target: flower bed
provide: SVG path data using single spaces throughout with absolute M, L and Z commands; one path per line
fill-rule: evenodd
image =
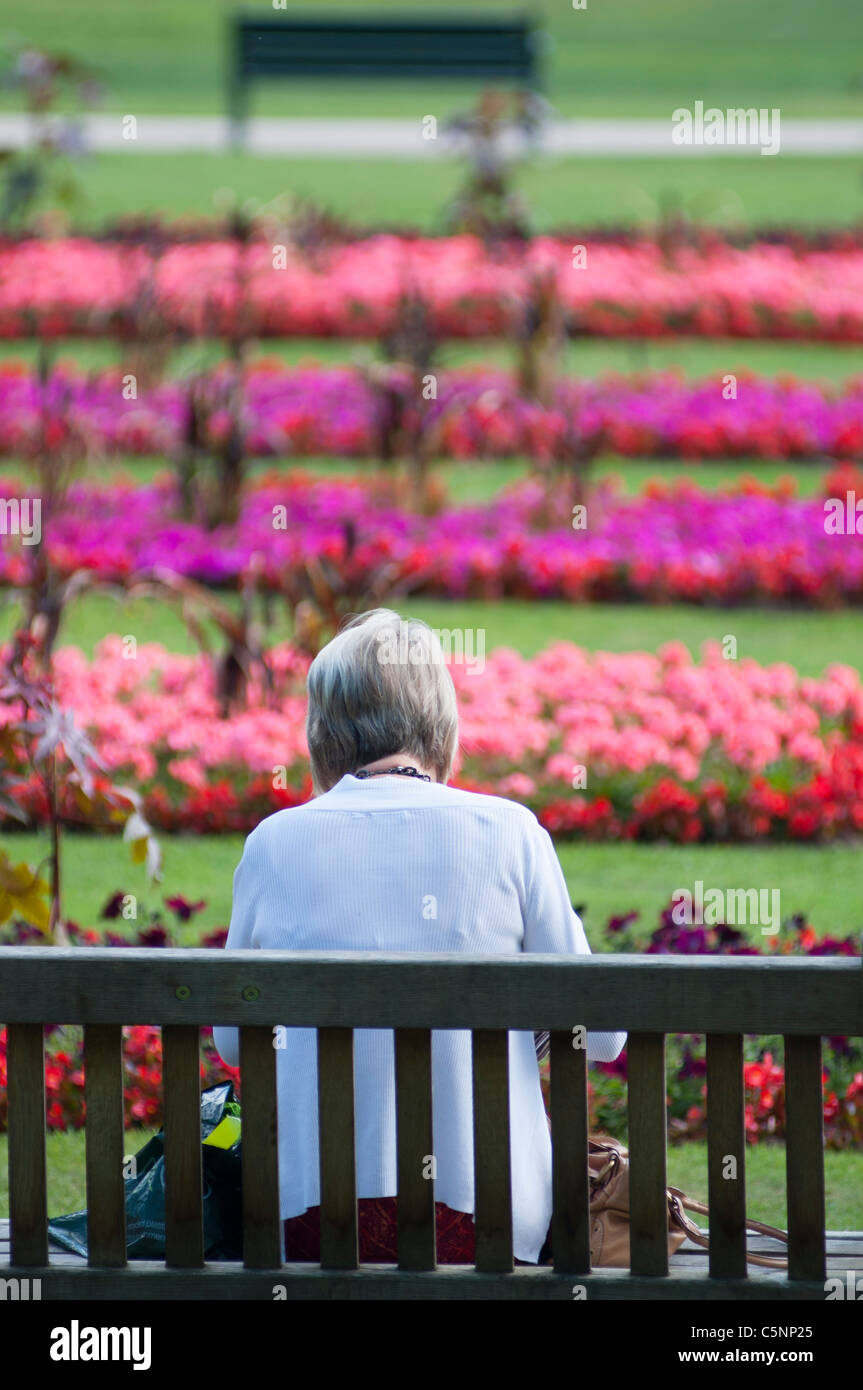
M 682 247 L 671 261 L 654 241 L 583 242 L 583 269 L 574 269 L 573 244 L 546 237 L 490 255 L 481 242 L 469 236 L 434 239 L 379 235 L 319 250 L 313 263 L 294 249 L 257 241 L 241 252 L 229 241 L 169 245 L 154 259 L 142 245 L 105 244 L 81 238 L 10 242 L 0 245 L 0 337 L 133 334 L 142 305 L 153 303 L 167 326 L 188 333 L 212 336 L 229 333 L 240 321 L 255 336 L 326 336 L 369 338 L 391 330 L 401 296 L 419 286 L 429 302 L 433 330 L 446 337 L 484 337 L 512 333 L 536 273 L 553 274 L 571 331 L 578 334 L 665 337 L 678 334 L 756 338 L 772 337 L 863 341 L 863 249 L 796 250 L 789 245 L 758 243 L 742 249 L 720 242 L 702 249 Z
M 477 664 L 478 645 L 465 641 L 466 660 L 450 662 L 460 704 L 461 760 L 457 768 L 461 785 L 522 800 L 536 810 L 551 834 L 597 839 L 756 841 L 762 839 L 826 840 L 863 831 L 863 689 L 858 672 L 847 666 L 833 665 L 819 679 L 803 678 L 789 665 L 761 666 L 751 659 L 725 660 L 718 644 L 707 646 L 699 663 L 679 644 L 669 644 L 657 653 L 591 654 L 569 643 L 557 643 L 531 660 L 498 648 Z M 204 657 L 177 656 L 156 645 L 139 645 L 135 660 L 126 660 L 121 637 L 103 640 L 92 663 L 75 647 L 55 654 L 56 696 L 89 734 L 110 776 L 137 786 L 149 822 L 164 829 L 208 832 L 249 830 L 266 814 L 310 796 L 304 728 L 306 658 L 286 644 L 272 650 L 273 693 L 267 700 L 260 682 L 251 683 L 249 707 L 222 719 L 212 666 Z M 39 785 L 31 778 L 14 795 L 37 822 L 46 814 Z M 82 815 L 71 802 L 66 811 L 74 822 Z M 14 718 L 11 704 L 2 715 L 7 722 Z
M 649 954 L 793 954 L 814 956 L 859 955 L 859 946 L 854 937 L 818 936 L 804 918 L 797 917 L 784 924 L 783 935 L 770 938 L 766 953 L 746 943 L 742 933 L 724 923 L 709 928 L 674 925 L 671 907 L 662 913 L 660 925 L 641 948 L 633 942 L 631 927 L 641 914 L 634 912 L 610 920 L 605 929 L 605 944 L 608 949 L 631 952 L 643 949 Z M 830 1149 L 859 1148 L 863 1143 L 863 1051 L 858 1040 L 837 1036 L 825 1039 L 822 1078 L 825 1146 Z M 747 1144 L 785 1137 L 785 1070 L 776 1058 L 783 1053 L 783 1038 L 744 1038 L 744 1124 Z M 667 1038 L 667 1056 L 669 1139 L 678 1142 L 707 1139 L 706 1049 L 703 1036 L 672 1035 Z M 588 1088 L 590 1128 L 626 1141 L 627 1135 L 626 1049 L 613 1063 L 592 1063 Z M 541 1082 L 548 1098 L 549 1064 L 541 1063 Z
M 691 383 L 673 373 L 560 382 L 552 409 L 521 397 L 510 373 L 477 369 L 438 373 L 436 398 L 421 406 L 426 426 L 440 431 L 436 456 L 458 459 L 528 457 L 543 461 L 565 456 L 567 431 L 601 443 L 603 451 L 630 457 L 809 459 L 819 457 L 853 458 L 863 456 L 863 378 L 849 380 L 840 392 L 788 379 L 759 379 L 743 372 L 736 377 L 736 398 L 725 399 L 722 377 Z M 170 455 L 182 441 L 188 414 L 186 389 L 179 383 L 167 383 L 124 400 L 122 369 L 87 376 L 66 363 L 55 371 L 46 389 L 22 363 L 0 364 L 0 455 L 30 457 L 42 447 L 46 418 L 53 437 L 70 430 L 98 455 Z M 380 449 L 381 401 L 363 376 L 352 368 L 286 368 L 279 362 L 261 361 L 246 372 L 243 422 L 247 452 L 256 457 L 299 455 L 377 459 Z M 218 445 L 231 423 L 220 403 L 225 399 L 226 371 L 217 369 L 210 374 L 208 394 L 214 406 L 209 422 L 209 442 Z M 410 399 L 406 373 L 393 370 L 391 380 Z
M 254 556 L 260 583 L 278 590 L 287 571 L 314 556 L 336 567 L 354 593 L 370 587 L 374 576 L 386 564 L 417 593 L 457 598 L 497 599 L 506 596 L 572 600 L 713 603 L 792 602 L 826 606 L 863 601 L 863 541 L 860 536 L 827 534 L 823 501 L 797 499 L 749 482 L 723 494 L 703 491 L 687 480 L 667 486 L 655 483 L 641 498 L 625 499 L 608 484 L 592 490 L 585 529 L 575 529 L 563 482 L 549 500 L 539 483 L 529 482 L 507 490 L 489 504 L 450 508 L 428 517 L 400 510 L 385 498 L 385 486 L 353 480 L 324 481 L 282 473 L 247 489 L 239 524 L 211 529 L 178 520 L 174 485 L 169 479 L 146 487 L 73 485 L 59 515 L 43 509 L 42 524 L 49 553 L 61 574 L 81 568 L 118 583 L 152 566 L 164 566 L 209 585 L 237 587 Z M 25 584 L 33 551 L 13 536 L 0 536 L 0 583 Z
M 829 1149 L 863 1145 L 863 1055 L 859 1043 L 842 1036 L 827 1039 L 823 1074 L 825 1143 Z M 672 1034 L 668 1039 L 669 1135 L 673 1141 L 706 1138 L 706 1064 L 703 1038 Z M 784 1068 L 773 1059 L 782 1039 L 745 1039 L 745 1134 L 749 1143 L 784 1138 Z M 85 1124 L 84 1065 L 81 1030 L 50 1027 L 46 1066 L 47 1127 L 54 1130 L 79 1129 Z M 157 1028 L 139 1026 L 124 1029 L 125 1083 L 125 1127 L 159 1126 L 162 1122 L 161 1072 L 162 1068 L 161 1032 Z M 674 926 L 669 909 L 643 949 L 648 953 L 761 954 L 755 947 L 746 945 L 741 933 L 725 924 L 705 930 Z M 591 1128 L 626 1139 L 626 1050 L 614 1063 L 592 1065 L 588 1090 Z M 856 955 L 854 938 L 818 937 L 804 919 L 791 919 L 780 938 L 771 938 L 767 954 Z M 148 928 L 129 938 L 68 925 L 72 940 L 83 945 L 132 945 L 156 947 L 173 944 L 165 930 Z M 239 1070 L 225 1066 L 215 1051 L 209 1027 L 202 1031 L 201 1083 L 206 1087 L 230 1076 L 239 1089 Z M 628 931 L 638 912 L 610 920 L 605 929 L 607 949 L 637 951 Z M 0 1028 L 0 1133 L 6 1129 L 6 1034 Z M 42 937 L 17 923 L 2 930 L 0 944 L 23 944 Z M 222 947 L 227 933 L 222 929 L 203 938 L 200 946 Z M 549 1065 L 547 1059 L 540 1067 L 542 1088 L 548 1097 Z

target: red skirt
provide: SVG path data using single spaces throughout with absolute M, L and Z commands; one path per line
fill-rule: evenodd
M 397 1263 L 397 1199 L 392 1197 L 358 1199 L 358 1238 L 360 1263 Z M 473 1264 L 475 1260 L 475 1233 L 472 1215 L 453 1210 L 438 1201 L 435 1205 L 437 1264 Z M 302 1215 L 284 1220 L 285 1262 L 320 1262 L 320 1207 L 311 1207 Z

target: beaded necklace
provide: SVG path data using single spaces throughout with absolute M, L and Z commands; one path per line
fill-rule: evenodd
M 416 768 L 412 766 L 396 766 L 391 768 L 372 770 L 361 769 L 354 774 L 358 779 L 362 779 L 380 775 L 403 775 L 431 782 L 431 777 L 427 774 L 423 774 Z

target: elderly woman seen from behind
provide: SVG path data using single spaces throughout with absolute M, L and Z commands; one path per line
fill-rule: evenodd
M 320 653 L 309 668 L 307 734 L 316 798 L 265 819 L 248 838 L 236 876 L 228 948 L 341 951 L 588 954 L 590 950 L 549 836 L 529 810 L 512 801 L 448 787 L 458 739 L 456 696 L 437 638 L 425 624 L 380 609 L 352 620 Z M 397 1173 L 393 1034 L 389 1029 L 355 1031 L 356 1166 L 361 1261 L 395 1262 Z M 471 1046 L 469 1032 L 440 1030 L 432 1034 L 434 1155 L 438 1256 L 440 1263 L 472 1263 L 474 1206 Z M 277 1050 L 280 1197 L 287 1260 L 319 1259 L 319 1171 L 316 1030 L 289 1028 L 286 1048 Z M 509 1033 L 513 1246 L 516 1259 L 536 1264 L 546 1242 L 551 1214 L 551 1153 L 533 1033 Z M 620 1053 L 626 1034 L 588 1034 L 588 1058 L 610 1062 Z M 227 1064 L 238 1065 L 237 1029 L 215 1028 L 215 1044 Z

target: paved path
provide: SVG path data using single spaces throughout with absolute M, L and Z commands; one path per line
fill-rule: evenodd
M 260 118 L 249 121 L 246 149 L 253 153 L 323 158 L 358 155 L 398 158 L 453 156 L 456 146 L 441 133 L 437 139 L 424 139 L 422 119 Z M 758 146 L 675 146 L 671 140 L 671 118 L 665 119 L 588 119 L 550 122 L 538 147 L 546 154 L 612 157 L 645 156 L 760 158 Z M 86 147 L 97 151 L 192 152 L 220 152 L 229 147 L 229 123 L 223 116 L 135 116 L 133 126 L 129 116 L 101 114 L 85 118 L 83 135 Z M 863 154 L 863 119 L 782 120 L 780 154 L 818 156 Z M 25 115 L 1 114 L 0 119 L 0 148 L 22 148 L 30 138 L 29 118 Z

